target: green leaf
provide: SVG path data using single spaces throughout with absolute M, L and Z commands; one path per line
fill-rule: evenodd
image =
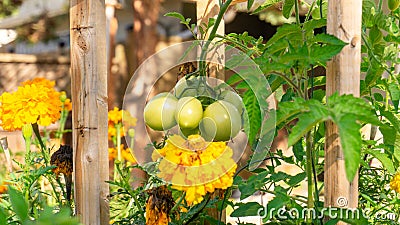
M 8 188 L 8 192 L 11 204 L 12 207 L 18 218 L 23 222 L 27 220 L 28 218 L 28 204 L 22 194 L 9 185 Z
M 247 113 L 249 121 L 246 121 L 244 125 L 244 129 L 248 137 L 248 139 L 251 146 L 254 142 L 256 136 L 261 127 L 262 119 L 261 109 L 256 96 L 252 90 L 250 89 L 249 89 L 244 93 L 243 98 L 243 102 L 245 106 Z
M 383 38 L 382 32 L 381 32 L 379 28 L 376 25 L 372 27 L 369 32 L 369 38 L 372 45 L 374 45 L 380 42 Z
M 306 21 L 303 25 L 303 29 L 307 32 L 313 32 L 314 30 L 315 29 L 320 28 L 326 26 L 327 22 L 327 20 L 325 19 L 314 19 Z
M 304 172 L 300 173 L 296 175 L 291 177 L 287 183 L 288 185 L 292 187 L 295 186 L 301 182 L 306 178 L 306 174 L 307 173 Z
M 169 12 L 167 13 L 163 16 L 173 17 L 178 19 L 182 22 L 181 23 L 185 24 L 186 22 L 186 21 L 183 15 L 177 12 Z
M 293 102 L 280 102 L 278 108 L 276 118 L 276 125 L 279 126 L 285 122 L 292 119 L 297 115 L 301 113 L 309 111 L 309 107 L 305 104 L 305 100 L 301 98 L 295 98 Z
M 267 8 L 276 4 L 277 3 L 281 2 L 283 0 L 266 0 L 266 1 L 251 13 L 252 14 L 257 14 Z
M 316 45 L 312 45 L 310 49 L 310 55 L 311 61 L 310 59 L 310 64 L 318 64 L 316 63 L 324 64 L 328 61 L 330 60 L 342 50 L 344 46 L 342 45 L 322 45 L 324 46 Z
M 362 141 L 360 132 L 361 126 L 360 124 L 356 122 L 357 118 L 355 115 L 347 114 L 340 117 L 341 118 L 334 119 L 334 121 L 338 127 L 340 139 L 341 146 L 343 151 L 346 170 L 346 175 L 348 180 L 351 181 L 353 180 L 357 172 L 360 162 Z
M 5 213 L 1 207 L 0 209 L 0 225 L 7 225 L 7 217 Z
M 324 34 L 324 33 L 322 34 L 317 34 L 314 39 L 313 41 L 320 43 L 328 44 L 333 45 L 341 46 L 343 47 L 348 44 L 335 36 L 328 34 Z
M 301 161 L 305 158 L 304 157 L 306 154 L 303 147 L 302 141 L 301 139 L 293 145 L 293 151 L 294 155 L 297 160 L 297 161 Z
M 307 103 L 310 109 L 310 111 L 302 114 L 298 117 L 298 121 L 296 125 L 292 128 L 292 132 L 289 134 L 288 141 L 288 146 L 292 146 L 293 145 L 297 142 L 309 131 L 316 125 L 328 119 L 329 117 L 329 112 L 324 105 L 323 105 L 319 102 L 315 100 L 309 100 Z
M 247 10 L 250 10 L 253 4 L 254 4 L 254 0 L 248 0 L 247 6 Z
M 264 208 L 263 207 L 263 206 L 256 202 L 250 202 L 246 203 L 239 203 L 240 206 L 232 212 L 230 216 L 233 217 L 238 217 L 255 216 L 259 216 L 260 209 Z
M 264 171 L 258 174 L 250 176 L 249 179 L 245 182 L 240 183 L 238 186 L 239 189 L 241 194 L 240 196 L 240 200 L 242 200 L 252 195 L 258 190 L 265 185 L 265 181 L 267 180 L 266 176 L 267 176 L 269 172 L 264 170 Z
M 300 35 L 301 37 L 302 32 L 300 26 L 296 24 L 284 24 L 278 28 L 276 33 L 270 38 L 266 44 L 266 47 L 268 47 L 272 45 L 274 43 L 278 41 L 283 38 L 289 37 L 295 35 Z
M 285 0 L 284 3 L 282 11 L 283 16 L 287 19 L 290 17 L 293 11 L 294 6 L 295 2 L 295 0 Z
M 267 155 L 275 135 L 275 123 L 274 112 L 270 112 L 270 113 L 269 117 L 265 120 L 261 128 L 260 136 L 260 140 L 257 144 L 250 161 L 249 164 L 249 171 L 253 171 L 255 169 L 263 162 Z
M 395 169 L 393 163 L 387 155 L 376 150 L 367 150 L 367 153 L 371 154 L 373 156 L 381 162 L 384 167 L 385 168 L 387 169 L 389 173 L 394 174 L 396 170 Z

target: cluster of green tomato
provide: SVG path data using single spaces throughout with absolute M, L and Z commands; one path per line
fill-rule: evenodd
M 186 137 L 193 134 L 199 134 L 208 141 L 228 141 L 236 136 L 242 127 L 242 115 L 244 107 L 241 97 L 235 92 L 230 90 L 210 87 L 206 82 L 202 82 L 200 78 L 187 79 L 182 79 L 175 85 L 173 93 L 167 92 L 160 93 L 152 98 L 146 105 L 144 111 L 144 119 L 146 124 L 154 130 L 161 131 L 169 130 L 178 124 L 180 133 Z

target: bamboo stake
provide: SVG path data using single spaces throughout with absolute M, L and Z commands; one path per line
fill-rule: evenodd
M 344 49 L 327 64 L 326 92 L 327 96 L 332 95 L 336 91 L 340 94 L 352 94 L 359 97 L 360 81 L 361 41 L 361 24 L 362 0 L 339 0 L 337 1 L 328 1 L 328 7 L 327 30 L 328 33 L 336 36 L 349 44 Z M 332 122 L 327 122 L 326 127 L 325 166 L 324 184 L 325 207 L 343 207 L 356 208 L 358 203 L 358 174 L 351 183 L 346 178 L 343 152 L 339 142 L 338 129 Z M 337 224 L 346 224 L 342 222 Z
M 107 197 L 109 191 L 107 183 L 104 181 L 108 180 L 108 154 L 107 131 L 107 75 L 105 23 L 105 5 L 104 1 L 92 0 L 70 0 L 71 55 L 72 92 L 72 101 L 74 105 L 73 112 L 73 139 L 74 161 L 74 189 L 76 209 L 76 213 L 80 218 L 81 222 L 88 225 L 95 224 L 109 224 L 109 213 Z

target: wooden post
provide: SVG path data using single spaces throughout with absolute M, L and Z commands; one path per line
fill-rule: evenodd
M 359 97 L 360 81 L 361 41 L 361 26 L 362 0 L 338 0 L 336 1 L 328 1 L 328 7 L 327 30 L 328 33 L 336 36 L 349 44 L 336 56 L 327 64 L 326 92 L 328 96 L 336 92 L 340 94 L 352 94 Z M 343 152 L 340 143 L 338 132 L 338 128 L 331 122 L 326 122 L 325 166 L 324 183 L 325 207 L 343 207 L 356 208 L 358 203 L 358 174 L 351 183 L 346 178 Z M 337 223 L 341 225 L 346 223 Z
M 109 224 L 109 213 L 107 197 L 109 190 L 106 182 L 108 179 L 108 171 L 107 112 L 107 76 L 106 37 L 105 2 L 101 0 L 70 0 L 71 56 L 72 92 L 72 101 L 74 105 L 72 116 L 73 116 L 73 139 L 74 161 L 74 191 L 75 197 L 76 213 L 80 218 L 81 222 L 87 225 Z
M 216 19 L 219 12 L 220 11 L 219 0 L 197 0 L 196 3 L 197 26 L 203 26 L 205 31 L 205 26 L 208 22 L 210 18 Z M 214 64 L 210 64 L 209 67 L 210 76 L 217 78 L 221 80 L 225 80 L 224 67 L 223 65 Z M 208 210 L 209 215 L 216 219 L 220 219 L 222 222 L 226 222 L 226 214 L 225 209 L 222 214 L 222 218 L 219 218 L 220 213 L 217 207 Z M 219 56 L 219 59 L 214 59 L 213 61 L 217 60 L 224 64 L 224 54 L 225 48 L 219 48 L 218 51 L 219 51 L 217 55 L 207 55 L 207 58 Z M 221 35 L 225 35 L 225 26 L 223 18 L 217 29 L 216 34 Z M 207 221 L 206 224 L 210 224 Z M 201 35 L 199 31 L 199 36 Z

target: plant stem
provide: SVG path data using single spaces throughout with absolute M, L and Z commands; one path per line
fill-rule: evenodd
M 307 181 L 308 191 L 307 204 L 307 208 L 310 209 L 314 207 L 313 190 L 313 176 L 312 165 L 313 161 L 312 154 L 312 142 L 313 144 L 312 134 L 310 130 L 306 135 L 306 167 Z M 307 224 L 311 224 L 312 223 L 312 219 L 309 214 L 307 216 Z
M 116 136 L 117 157 L 118 161 L 122 162 L 121 145 L 121 126 L 123 126 L 119 123 L 115 125 L 116 131 Z
M 223 4 L 221 5 L 220 10 L 218 14 L 210 34 L 208 38 L 208 40 L 204 45 L 201 52 L 199 66 L 200 75 L 203 76 L 205 76 L 205 71 L 206 65 L 205 61 L 207 50 L 213 39 L 215 38 L 218 27 L 222 19 L 224 14 L 228 8 L 228 7 L 232 1 L 233 0 L 228 0 Z
M 299 7 L 298 0 L 296 0 L 294 1 L 295 7 L 296 22 L 299 26 L 300 24 L 300 20 L 299 11 Z
M 26 152 L 25 157 L 25 172 L 28 172 L 30 170 L 31 164 L 31 142 L 32 144 L 31 138 L 26 138 L 25 141 L 25 148 Z

